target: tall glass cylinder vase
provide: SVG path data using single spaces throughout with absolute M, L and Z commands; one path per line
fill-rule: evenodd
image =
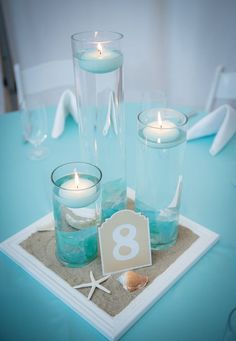
M 170 109 L 157 108 L 144 111 L 138 115 L 137 169 L 137 177 L 136 192 L 135 209 L 149 218 L 149 222 L 152 250 L 165 249 L 175 244 L 178 234 L 178 224 L 180 203 L 182 184 L 182 173 L 186 136 L 187 117 L 183 114 Z
M 111 32 L 83 32 L 72 35 L 72 44 L 74 64 L 77 103 L 79 114 L 79 156 L 80 160 L 96 164 L 103 171 L 102 198 L 102 216 L 103 220 L 110 217 L 114 213 L 126 207 L 126 183 L 125 160 L 125 124 L 123 102 L 123 73 L 122 69 L 123 61 L 123 56 L 120 47 L 122 34 Z

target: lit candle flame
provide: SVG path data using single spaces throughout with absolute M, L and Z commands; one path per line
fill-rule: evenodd
M 101 43 L 98 43 L 97 46 L 97 50 L 100 57 L 102 54 L 103 49 Z
M 161 129 L 162 127 L 162 120 L 160 111 L 158 111 L 158 123 L 160 127 Z
M 76 167 L 74 170 L 74 179 L 76 188 L 80 187 L 79 186 L 79 182 L 80 182 L 79 178 L 79 174 L 77 172 Z

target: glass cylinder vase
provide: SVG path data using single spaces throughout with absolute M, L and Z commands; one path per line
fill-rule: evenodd
M 138 122 L 137 126 L 138 130 L 137 153 L 137 177 L 135 207 L 136 211 L 140 212 L 149 218 L 149 224 L 152 250 L 156 250 L 165 249 L 175 244 L 178 234 L 178 225 L 180 202 L 182 186 L 182 170 L 186 138 L 187 117 L 183 114 L 171 109 L 161 108 L 156 108 L 141 112 L 138 116 Z
M 97 32 L 83 32 L 72 35 L 72 43 L 77 102 L 79 115 L 79 156 L 80 160 L 96 164 L 103 171 L 102 198 L 102 216 L 103 220 L 110 217 L 114 213 L 126 207 L 126 182 L 125 159 L 125 122 L 123 104 L 123 56 L 120 46 L 123 35 L 119 33 L 95 31 Z
M 53 208 L 55 224 L 56 242 L 56 254 L 57 258 L 63 265 L 71 267 L 80 267 L 87 264 L 97 257 L 98 245 L 97 228 L 101 221 L 100 185 L 102 174 L 99 168 L 91 164 L 78 162 L 72 162 L 57 167 L 52 173 L 51 178 L 53 186 Z

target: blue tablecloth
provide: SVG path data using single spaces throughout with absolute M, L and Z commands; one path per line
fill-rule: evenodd
M 184 184 L 181 213 L 201 224 L 220 234 L 220 241 L 139 320 L 122 338 L 122 340 L 188 340 L 222 340 L 227 317 L 230 311 L 236 304 L 236 187 L 231 183 L 236 174 L 236 135 L 221 153 L 213 158 L 208 152 L 213 138 L 209 137 L 189 142 L 186 149 Z M 67 120 L 65 133 L 55 141 L 49 137 L 45 143 L 50 148 L 50 157 L 41 161 L 30 161 L 27 157 L 27 152 L 31 146 L 23 143 L 19 112 L 0 116 L 0 204 L 0 241 L 2 241 L 51 211 L 51 195 L 50 172 L 60 164 L 79 159 L 78 151 L 77 128 L 71 119 Z M 6 256 L 0 252 L 0 299 L 1 315 L 0 340 L 64 340 L 106 340 L 96 330 Z M 135 179 L 135 156 L 136 110 L 134 105 L 127 105 L 126 115 L 127 125 L 128 185 L 133 187 Z M 52 109 L 50 125 L 51 129 L 54 111 Z

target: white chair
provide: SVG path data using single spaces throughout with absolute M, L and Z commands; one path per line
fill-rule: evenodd
M 45 92 L 51 93 L 49 92 L 55 89 L 73 87 L 74 81 L 73 68 L 73 64 L 72 60 L 63 60 L 61 61 L 53 61 L 45 63 L 40 64 L 26 69 L 21 69 L 18 63 L 14 65 L 14 70 L 16 82 L 17 93 L 17 97 L 19 106 L 23 103 L 24 96 L 29 95 L 34 95 Z
M 225 71 L 225 67 L 221 65 L 216 68 L 215 74 L 210 91 L 205 108 L 205 112 L 210 112 L 213 108 L 216 99 L 219 99 L 224 100 L 227 102 L 231 100 L 236 100 L 236 71 L 232 72 Z

